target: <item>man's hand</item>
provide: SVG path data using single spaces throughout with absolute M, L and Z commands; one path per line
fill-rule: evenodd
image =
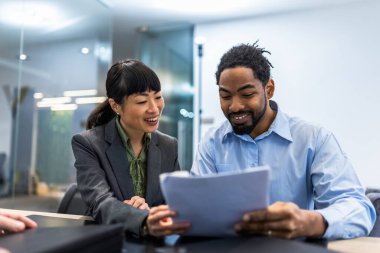
M 169 209 L 167 205 L 159 205 L 161 206 L 154 207 L 150 210 L 150 214 L 147 218 L 146 222 L 148 229 L 150 235 L 158 237 L 173 234 L 182 234 L 186 232 L 190 226 L 190 222 L 182 222 L 174 223 L 172 219 L 176 214 L 175 212 Z
M 0 209 L 0 237 L 2 233 L 9 232 L 19 232 L 23 231 L 27 228 L 33 228 L 37 227 L 37 224 L 32 220 L 14 211 L 10 210 Z
M 247 234 L 258 234 L 272 236 L 289 239 L 305 236 L 310 237 L 320 237 L 324 234 L 326 227 L 323 217 L 318 212 L 303 210 L 293 203 L 287 202 L 276 202 L 264 210 L 255 211 L 244 214 L 242 220 L 234 226 L 238 233 Z
M 148 205 L 145 201 L 145 199 L 138 196 L 134 196 L 129 200 L 124 200 L 123 202 L 127 204 L 132 206 L 133 207 L 144 210 L 148 210 L 150 209 Z

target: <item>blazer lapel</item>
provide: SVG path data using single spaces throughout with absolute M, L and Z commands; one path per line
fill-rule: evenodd
M 109 148 L 105 151 L 114 174 L 116 178 L 119 188 L 123 196 L 123 200 L 129 199 L 134 196 L 134 192 L 133 183 L 129 171 L 129 164 L 125 148 L 119 135 L 116 126 L 115 119 L 112 119 L 107 125 L 105 129 L 105 137 L 106 141 L 110 143 Z
M 161 150 L 160 150 L 157 138 L 157 133 L 156 135 L 153 131 L 151 141 L 149 145 L 148 153 L 147 170 L 147 179 L 146 198 L 146 202 L 150 205 L 157 199 L 160 194 L 160 190 L 159 175 L 161 171 Z

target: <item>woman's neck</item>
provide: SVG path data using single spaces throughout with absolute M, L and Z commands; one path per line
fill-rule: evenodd
M 133 149 L 136 156 L 137 157 L 139 156 L 142 150 L 143 144 L 143 138 L 145 134 L 145 132 L 140 131 L 129 128 L 123 124 L 123 123 L 120 119 L 120 123 L 124 131 L 128 137 L 131 145 Z

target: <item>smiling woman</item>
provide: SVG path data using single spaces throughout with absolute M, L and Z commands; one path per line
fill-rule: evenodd
M 93 216 L 98 223 L 123 223 L 126 231 L 131 234 L 137 236 L 149 234 L 157 236 L 174 233 L 183 233 L 187 228 L 189 224 L 160 223 L 161 219 L 169 220 L 174 214 L 164 203 L 164 199 L 160 189 L 159 180 L 159 174 L 179 170 L 177 144 L 176 139 L 157 131 L 159 120 L 165 104 L 161 94 L 161 86 L 158 77 L 149 67 L 137 60 L 124 60 L 113 65 L 107 73 L 106 90 L 108 99 L 98 106 L 90 115 L 87 122 L 88 130 L 73 137 L 72 145 L 76 162 L 78 188 L 88 207 L 87 214 Z M 148 214 L 151 207 L 152 213 Z

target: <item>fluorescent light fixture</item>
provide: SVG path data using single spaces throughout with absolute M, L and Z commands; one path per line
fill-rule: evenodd
M 90 89 L 88 90 L 76 90 L 64 91 L 63 95 L 66 97 L 70 97 L 85 96 L 93 96 L 97 95 L 97 90 L 95 89 Z
M 75 110 L 79 107 L 75 104 L 62 104 L 58 105 L 52 105 L 51 108 L 52 111 L 70 111 Z
M 54 97 L 52 98 L 44 98 L 40 101 L 43 102 L 48 103 L 61 104 L 66 103 L 70 103 L 72 99 L 70 98 L 72 97 Z
M 42 107 L 49 107 L 62 104 L 69 103 L 72 101 L 71 97 L 56 97 L 52 98 L 43 98 L 41 101 L 37 102 L 37 107 L 41 108 Z
M 104 102 L 107 98 L 105 97 L 88 97 L 84 98 L 77 98 L 75 101 L 76 104 L 96 104 Z
M 9 24 L 19 26 L 33 27 L 37 28 L 48 27 L 53 25 L 58 24 L 63 21 L 62 16 L 62 11 L 54 5 L 50 3 L 46 2 L 18 1 L 8 1 L 10 2 L 1 4 L 0 9 L 0 19 Z
M 43 96 L 43 93 L 34 93 L 33 97 L 35 98 L 33 99 L 39 99 L 43 98 L 44 94 Z
M 40 102 L 42 101 L 38 102 L 37 103 L 37 107 L 40 108 L 49 107 L 53 104 L 52 103 Z
M 245 0 L 237 0 L 233 1 L 227 0 L 211 0 L 207 1 L 201 0 L 183 1 L 173 0 L 162 0 L 160 1 L 152 1 L 150 5 L 151 8 L 173 11 L 171 12 L 175 13 L 188 14 L 195 13 L 193 14 L 203 15 L 207 14 L 209 15 L 221 13 L 225 13 L 242 10 L 244 8 L 251 7 L 253 2 L 255 3 L 259 1 Z
M 81 50 L 81 52 L 84 56 L 85 55 L 89 54 L 89 48 L 85 47 L 84 46 Z

